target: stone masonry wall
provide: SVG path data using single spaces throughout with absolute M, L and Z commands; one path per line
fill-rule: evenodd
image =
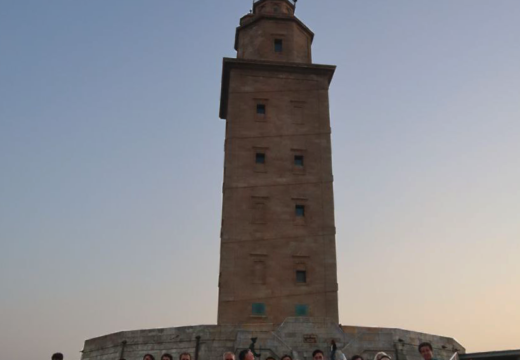
M 312 360 L 312 351 L 318 348 L 322 349 L 328 359 L 330 342 L 333 338 L 338 346 L 338 350 L 349 358 L 355 354 L 361 355 L 367 360 L 371 360 L 378 351 L 385 351 L 395 360 L 422 360 L 417 351 L 417 345 L 424 340 L 433 343 L 435 356 L 442 360 L 449 360 L 454 351 L 465 352 L 464 348 L 455 340 L 451 338 L 397 329 L 339 326 L 326 318 L 289 318 L 276 329 L 269 324 L 255 325 L 227 326 L 207 325 L 119 332 L 86 341 L 81 360 L 141 360 L 146 353 L 151 353 L 158 360 L 163 353 L 170 353 L 176 358 L 183 352 L 189 352 L 194 356 L 198 337 L 200 335 L 199 360 L 221 360 L 223 352 L 232 351 L 237 354 L 241 350 L 249 347 L 252 337 L 257 337 L 256 351 L 261 353 L 261 360 L 271 356 L 278 360 L 285 354 L 291 355 L 294 360 Z

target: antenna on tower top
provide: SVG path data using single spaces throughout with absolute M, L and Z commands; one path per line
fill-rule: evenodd
M 294 4 L 294 13 L 296 11 L 296 7 L 297 3 L 298 0 L 293 0 Z

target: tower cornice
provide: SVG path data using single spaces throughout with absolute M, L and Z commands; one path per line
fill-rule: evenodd
M 221 93 L 219 117 L 222 119 L 227 119 L 227 112 L 229 92 L 230 73 L 232 69 L 246 69 L 262 71 L 263 70 L 278 72 L 286 72 L 321 75 L 326 76 L 329 84 L 330 84 L 337 66 L 331 65 L 297 63 L 279 62 L 259 60 L 247 60 L 231 58 L 223 58 L 223 67 L 221 87 Z

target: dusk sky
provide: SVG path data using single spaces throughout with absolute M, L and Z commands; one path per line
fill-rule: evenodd
M 0 360 L 50 359 L 52 352 L 63 351 L 66 360 L 79 360 L 84 340 L 117 331 L 216 323 L 225 121 L 218 119 L 222 57 L 236 57 L 233 45 L 237 21 L 251 9 L 251 0 L 103 0 L 78 1 L 0 0 Z M 299 0 L 296 15 L 314 31 L 313 62 L 338 66 L 330 91 L 334 183 L 337 237 L 340 321 L 344 325 L 392 327 L 454 337 L 470 352 L 520 348 L 520 0 Z

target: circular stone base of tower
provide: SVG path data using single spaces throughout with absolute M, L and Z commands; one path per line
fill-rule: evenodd
M 148 353 L 154 355 L 155 359 L 160 360 L 160 356 L 165 353 L 173 355 L 174 359 L 184 352 L 190 353 L 193 360 L 198 352 L 198 360 L 221 360 L 224 352 L 229 351 L 236 353 L 251 346 L 251 338 L 256 338 L 255 351 L 260 354 L 261 360 L 271 356 L 278 360 L 285 354 L 291 355 L 294 360 L 311 360 L 314 349 L 321 349 L 329 360 L 331 339 L 337 343 L 336 359 L 341 359 L 341 353 L 350 358 L 357 353 L 367 360 L 371 360 L 377 352 L 384 351 L 395 360 L 422 360 L 416 348 L 420 342 L 427 341 L 433 345 L 435 358 L 449 360 L 454 352 L 465 353 L 464 347 L 452 338 L 392 328 L 382 328 L 339 325 L 328 319 L 322 318 L 294 317 L 286 319 L 279 327 L 268 324 L 218 325 L 204 325 L 145 330 L 125 331 L 87 340 L 82 351 L 82 360 L 142 360 L 144 355 Z

